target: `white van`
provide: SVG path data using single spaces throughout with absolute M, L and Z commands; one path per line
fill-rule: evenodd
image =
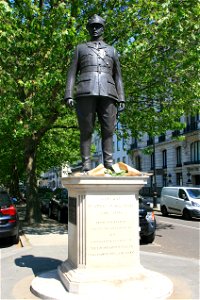
M 182 215 L 185 219 L 189 219 L 193 217 L 197 217 L 200 218 L 200 188 L 187 187 L 183 187 L 181 186 L 179 187 L 166 187 L 162 188 L 161 195 L 160 204 L 161 212 L 163 216 L 167 216 L 169 214 L 173 214 Z

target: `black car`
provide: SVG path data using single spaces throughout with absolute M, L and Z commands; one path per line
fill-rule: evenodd
M 53 192 L 53 196 L 51 199 L 49 203 L 49 210 L 48 214 L 50 218 L 55 218 L 60 222 L 67 223 L 68 221 L 68 193 L 67 189 L 63 188 L 58 188 Z
M 41 212 L 45 214 L 48 214 L 49 210 L 49 205 L 50 201 L 53 197 L 54 195 L 53 191 L 49 188 L 45 187 L 39 187 L 38 190 L 38 197 L 40 201 L 41 207 Z
M 153 209 L 146 203 L 142 197 L 139 197 L 139 218 L 140 234 L 140 238 L 142 243 L 151 243 L 154 241 L 155 237 L 156 225 L 156 221 Z
M 19 219 L 16 208 L 12 201 L 7 192 L 1 191 L 0 192 L 0 238 L 11 238 L 14 244 L 19 242 Z

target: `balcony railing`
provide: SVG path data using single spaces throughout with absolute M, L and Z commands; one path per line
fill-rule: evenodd
M 137 142 L 134 143 L 130 145 L 130 150 L 133 150 L 138 148 L 138 146 Z
M 184 127 L 184 133 L 196 130 L 198 129 L 198 122 L 196 121 L 194 122 L 193 122 L 189 124 L 188 123 L 185 129 Z
M 194 165 L 199 164 L 200 166 L 200 160 L 196 160 L 194 161 L 190 161 L 184 162 L 184 165 L 191 165 L 196 164 Z
M 147 146 L 153 145 L 153 138 L 149 138 L 151 139 L 147 140 Z
M 172 132 L 172 137 L 176 137 L 180 135 L 180 130 L 176 130 Z
M 182 167 L 182 163 L 178 163 L 177 162 L 176 167 Z
M 158 139 L 159 143 L 161 142 L 164 142 L 166 140 L 166 136 L 165 135 L 161 135 L 161 137 L 160 135 Z

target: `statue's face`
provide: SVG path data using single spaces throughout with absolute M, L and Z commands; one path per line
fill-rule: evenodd
M 95 23 L 93 24 L 91 24 L 88 29 L 90 35 L 92 39 L 97 39 L 102 36 L 104 32 L 104 28 L 101 24 Z

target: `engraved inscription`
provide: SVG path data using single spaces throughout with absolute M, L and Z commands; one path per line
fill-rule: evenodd
M 134 237 L 130 236 L 130 232 L 133 232 L 134 222 L 132 214 L 133 210 L 133 200 L 132 196 L 128 196 L 124 198 L 124 196 L 116 196 L 114 195 L 104 196 L 99 195 L 94 198 L 87 197 L 87 205 L 89 214 L 87 217 L 87 225 L 90 229 L 90 235 L 87 239 L 87 254 L 90 256 L 109 256 L 116 255 L 121 257 L 122 256 L 132 255 L 134 252 Z

